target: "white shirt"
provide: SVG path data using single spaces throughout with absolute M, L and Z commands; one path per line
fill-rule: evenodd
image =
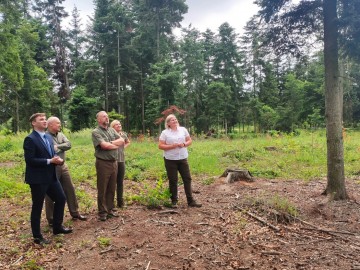
M 170 145 L 176 143 L 184 143 L 186 142 L 185 138 L 189 136 L 190 136 L 189 133 L 186 128 L 182 127 L 177 127 L 177 128 L 176 132 L 171 129 L 167 129 L 163 130 L 158 140 L 165 141 L 165 143 Z M 171 160 L 179 160 L 186 159 L 188 156 L 188 152 L 186 147 L 176 147 L 178 148 L 168 150 L 164 150 L 163 155 L 166 159 Z
M 44 136 L 45 136 L 45 132 L 42 132 L 35 130 L 40 136 L 42 139 L 45 145 L 46 145 L 47 147 L 49 142 L 46 142 Z M 49 165 L 51 160 L 49 159 L 47 159 L 47 165 Z

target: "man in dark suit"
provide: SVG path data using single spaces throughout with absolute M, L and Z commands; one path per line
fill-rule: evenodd
M 56 175 L 55 166 L 63 164 L 63 160 L 55 154 L 52 137 L 44 133 L 45 132 L 47 125 L 46 117 L 44 113 L 36 113 L 31 116 L 29 120 L 33 128 L 33 132 L 25 138 L 23 146 L 26 165 L 25 176 L 25 182 L 30 186 L 32 198 L 31 223 L 31 228 L 35 243 L 40 244 L 48 244 L 51 242 L 42 236 L 40 226 L 41 218 L 41 214 L 44 202 L 45 195 L 48 195 L 54 202 L 53 227 L 53 234 L 64 234 L 71 233 L 72 229 L 66 228 L 61 224 L 63 223 L 64 209 L 66 200 L 64 192 Z

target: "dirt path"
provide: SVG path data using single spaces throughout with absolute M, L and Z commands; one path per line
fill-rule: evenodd
M 44 269 L 140 269 L 144 270 L 157 269 L 304 269 L 360 269 L 360 223 L 359 196 L 360 186 L 353 181 L 347 183 L 347 190 L 352 197 L 351 201 L 326 203 L 324 197 L 320 195 L 325 186 L 325 181 L 316 181 L 306 184 L 299 181 L 273 181 L 258 179 L 253 183 L 241 182 L 225 184 L 223 179 L 218 179 L 215 183 L 208 185 L 195 184 L 196 196 L 203 204 L 202 208 L 188 208 L 185 204 L 184 195 L 180 187 L 180 207 L 176 209 L 164 209 L 150 210 L 140 205 L 131 205 L 120 211 L 120 217 L 103 222 L 97 221 L 96 212 L 90 213 L 90 219 L 85 222 L 77 221 L 73 223 L 74 233 L 70 235 L 53 237 L 49 232 L 46 236 L 53 240 L 51 245 L 42 248 L 33 244 L 29 235 L 29 225 L 26 220 L 19 224 L 11 216 L 4 214 L 28 210 L 28 204 L 22 209 L 7 202 L 2 202 L 1 209 L 0 254 L 0 269 L 38 269 L 30 266 L 40 266 Z M 294 206 L 298 212 L 298 220 L 294 219 L 285 214 L 294 210 L 289 206 Z M 288 209 L 281 212 L 281 208 Z

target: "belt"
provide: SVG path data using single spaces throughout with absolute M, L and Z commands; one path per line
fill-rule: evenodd
M 103 161 L 110 162 L 114 162 L 117 160 L 107 160 L 96 157 L 96 159 Z

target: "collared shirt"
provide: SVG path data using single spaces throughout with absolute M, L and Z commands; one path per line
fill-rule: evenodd
M 42 132 L 35 130 L 40 136 L 45 144 L 46 144 L 44 137 L 45 133 L 46 132 Z
M 167 144 L 181 143 L 185 143 L 186 141 L 186 137 L 190 136 L 189 133 L 185 127 L 177 127 L 177 130 L 175 131 L 168 129 L 163 130 L 159 138 L 159 140 L 163 141 Z M 186 147 L 176 147 L 178 148 L 168 150 L 164 150 L 163 155 L 166 159 L 171 160 L 177 160 L 186 159 L 188 156 L 188 152 Z
M 110 150 L 105 150 L 101 148 L 100 144 L 103 142 L 108 142 L 113 141 L 119 138 L 120 138 L 120 136 L 114 129 L 110 127 L 106 129 L 100 126 L 99 126 L 92 131 L 92 139 L 95 150 L 95 157 L 104 160 L 117 160 L 118 153 L 118 149 Z
M 37 132 L 39 134 L 43 141 L 46 146 L 48 146 L 46 145 L 50 142 L 46 142 L 44 138 L 45 134 L 45 132 L 41 132 L 36 130 L 34 131 Z M 50 163 L 50 159 L 47 159 L 47 165 L 51 164 Z
M 124 145 L 121 145 L 118 149 L 118 159 L 117 157 L 118 162 L 125 162 L 125 155 L 124 151 L 125 149 Z M 124 140 L 124 141 L 126 144 L 129 140 L 127 134 L 125 132 L 121 132 L 121 134 L 119 134 Z
M 71 149 L 71 143 L 67 138 L 62 132 L 58 132 L 57 134 L 53 134 L 48 131 L 47 130 L 47 134 L 51 135 L 53 139 L 54 145 L 58 146 L 57 147 L 57 150 L 55 150 L 56 155 L 57 155 L 64 160 L 65 160 L 65 151 Z

